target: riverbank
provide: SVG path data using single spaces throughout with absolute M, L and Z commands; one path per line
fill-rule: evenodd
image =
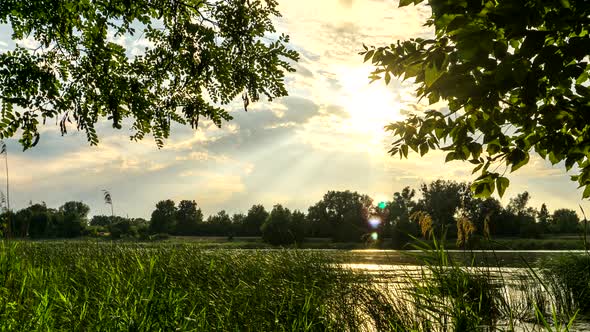
M 445 244 L 446 249 L 460 250 L 462 249 L 485 250 L 494 250 L 498 251 L 505 250 L 585 250 L 583 238 L 579 235 L 563 235 L 550 238 L 531 239 L 521 238 L 497 238 L 489 240 L 483 240 L 475 241 L 466 246 L 458 246 L 455 239 L 448 239 Z M 166 243 L 188 243 L 200 246 L 208 249 L 222 248 L 233 249 L 257 249 L 276 248 L 276 247 L 264 242 L 258 237 L 236 237 L 229 239 L 226 237 L 203 237 L 181 236 L 171 236 L 167 239 L 157 240 Z M 335 249 L 348 250 L 371 249 L 391 249 L 394 247 L 390 238 L 386 238 L 380 241 L 362 242 L 333 242 L 327 238 L 308 238 L 304 242 L 280 247 L 289 248 L 312 249 Z M 407 244 L 400 250 L 411 250 L 417 242 Z
M 69 239 L 21 240 L 16 241 L 35 242 L 71 242 L 132 243 L 190 244 L 205 249 L 262 249 L 281 248 L 296 249 L 327 249 L 350 250 L 373 249 L 382 249 L 387 250 L 395 247 L 389 237 L 379 241 L 363 242 L 334 242 L 327 238 L 308 238 L 304 242 L 285 246 L 276 246 L 263 242 L 260 237 L 235 237 L 231 238 L 215 236 L 168 236 L 168 237 L 149 240 L 125 239 L 112 240 L 108 237 L 84 237 Z M 582 235 L 562 235 L 549 238 L 530 239 L 524 238 L 496 238 L 489 240 L 482 240 L 474 241 L 466 246 L 459 246 L 454 239 L 445 240 L 445 248 L 452 250 L 493 250 L 497 251 L 512 250 L 585 250 L 584 241 Z M 413 250 L 418 241 L 404 245 L 400 250 Z M 432 244 L 431 240 L 426 243 Z

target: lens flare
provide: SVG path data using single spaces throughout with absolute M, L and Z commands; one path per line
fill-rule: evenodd
M 380 225 L 381 221 L 378 217 L 371 217 L 368 221 L 369 224 L 371 228 L 375 229 Z
M 378 239 L 378 234 L 377 232 L 373 232 L 371 235 L 371 237 L 373 241 L 377 241 Z
M 385 209 L 387 205 L 387 203 L 383 201 L 379 203 L 378 204 L 378 208 L 381 209 Z

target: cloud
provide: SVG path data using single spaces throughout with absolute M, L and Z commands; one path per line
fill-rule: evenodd
M 283 115 L 280 119 L 286 121 L 299 124 L 307 122 L 311 118 L 318 115 L 319 107 L 318 105 L 309 99 L 300 97 L 286 97 L 282 99 L 282 104 L 286 106 L 286 109 Z
M 326 114 L 335 116 L 341 118 L 345 119 L 350 118 L 350 114 L 349 113 L 345 111 L 343 107 L 338 105 L 328 105 L 325 109 Z
M 343 7 L 350 8 L 351 8 L 354 2 L 354 0 L 339 0 L 339 4 L 343 6 Z
M 355 190 L 382 199 L 407 186 L 417 188 L 420 183 L 442 178 L 463 181 L 473 180 L 470 164 L 458 162 L 444 163 L 444 153 L 435 151 L 422 158 L 413 153 L 407 161 L 387 155 L 392 139 L 382 128 L 386 123 L 429 109 L 443 109 L 444 103 L 432 105 L 417 101 L 412 81 L 393 80 L 387 87 L 381 81 L 369 86 L 368 74 L 372 69 L 358 53 L 364 44 L 380 46 L 401 39 L 432 36 L 432 30 L 422 25 L 430 15 L 429 7 L 422 5 L 398 8 L 395 1 L 345 0 L 281 0 L 279 9 L 283 16 L 278 21 L 278 31 L 291 35 L 291 47 L 300 53 L 301 61 L 294 65 L 297 73 L 286 73 L 289 97 L 255 103 L 245 112 L 238 101 L 225 107 L 235 119 L 218 128 L 209 121 L 202 121 L 197 130 L 177 124 L 172 124 L 171 135 L 164 148 L 158 149 L 149 136 L 140 142 L 129 142 L 129 130 L 112 130 L 108 121 L 101 121 L 97 127 L 101 141 L 99 147 L 90 147 L 83 132 L 73 132 L 62 138 L 56 125 L 42 126 L 42 137 L 37 148 L 24 152 L 14 139 L 8 140 L 12 206 L 23 207 L 29 200 L 44 201 L 55 208 L 68 200 L 82 200 L 91 205 L 93 214 L 107 213 L 100 190 L 109 188 L 116 201 L 116 214 L 149 217 L 156 202 L 163 199 L 195 199 L 207 214 L 224 209 L 231 212 L 246 211 L 252 204 L 261 203 L 268 207 L 281 202 L 290 208 L 305 210 L 330 190 Z M 535 207 L 546 201 L 550 207 L 577 207 L 580 195 L 561 166 L 553 167 L 540 158 L 532 157 L 528 166 L 509 176 L 512 182 L 507 197 L 528 189 L 531 193 Z M 127 46 L 131 56 L 140 54 L 150 45 L 144 38 L 109 35 L 110 40 Z M 13 47 L 10 27 L 0 24 L 0 49 Z

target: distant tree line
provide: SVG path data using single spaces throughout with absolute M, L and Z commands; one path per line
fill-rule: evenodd
M 544 203 L 537 209 L 529 206 L 530 194 L 526 192 L 516 195 L 505 208 L 496 198 L 481 199 L 474 197 L 467 183 L 441 180 L 421 184 L 418 191 L 409 187 L 395 193 L 390 201 L 375 204 L 369 196 L 349 191 L 328 191 L 320 201 L 308 208 L 307 213 L 297 210 L 292 211 L 278 203 L 268 212 L 263 205 L 253 205 L 245 214 L 239 213 L 231 215 L 223 210 L 206 218 L 194 200 L 182 200 L 177 204 L 171 200 L 164 200 L 157 203 L 149 219 L 99 215 L 88 218 L 90 208 L 82 202 L 67 202 L 57 209 L 49 208 L 44 204 L 33 204 L 16 212 L 5 210 L 1 216 L 0 231 L 5 235 L 10 221 L 13 237 L 48 238 L 68 238 L 82 236 L 108 236 L 112 238 L 136 238 L 143 239 L 163 237 L 170 235 L 187 236 L 261 237 L 266 242 L 276 245 L 298 243 L 313 237 L 329 238 L 335 242 L 379 241 L 390 237 L 394 247 L 402 247 L 414 237 L 423 237 L 426 225 L 433 232 L 452 238 L 462 237 L 467 230 L 472 237 L 513 237 L 534 238 L 556 234 L 568 234 L 580 232 L 583 226 L 575 210 L 567 209 L 556 209 L 551 215 Z

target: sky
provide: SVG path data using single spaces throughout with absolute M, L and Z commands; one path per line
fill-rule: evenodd
M 70 132 L 62 138 L 57 125 L 49 124 L 42 129 L 40 143 L 34 148 L 23 152 L 16 140 L 7 139 L 11 204 L 16 210 L 33 202 L 44 202 L 51 207 L 57 207 L 69 200 L 80 200 L 91 206 L 91 215 L 110 214 L 110 207 L 104 204 L 101 189 L 111 191 L 115 213 L 124 216 L 148 218 L 157 202 L 164 199 L 195 200 L 206 215 L 225 210 L 229 213 L 245 212 L 254 204 L 262 204 L 269 210 L 275 203 L 304 211 L 330 190 L 351 190 L 370 195 L 375 201 L 387 200 L 406 186 L 417 188 L 423 183 L 438 179 L 465 181 L 473 180 L 470 164 L 457 161 L 444 164 L 444 153 L 434 151 L 421 158 L 416 153 L 403 160 L 386 154 L 393 139 L 383 128 L 390 122 L 403 119 L 406 112 L 445 107 L 444 104 L 427 105 L 418 103 L 412 83 L 394 80 L 388 85 L 381 81 L 369 84 L 368 76 L 371 69 L 358 54 L 363 44 L 379 46 L 414 37 L 431 35 L 431 31 L 422 25 L 431 13 L 426 6 L 397 8 L 397 1 L 381 0 L 280 0 L 279 9 L 283 16 L 275 20 L 278 31 L 290 34 L 290 46 L 299 52 L 301 59 L 295 66 L 298 72 L 287 74 L 286 82 L 290 97 L 254 103 L 246 114 L 239 102 L 227 106 L 235 119 L 219 128 L 203 121 L 197 131 L 176 125 L 164 147 L 159 150 L 150 136 L 139 142 L 130 141 L 128 128 L 113 130 L 105 123 L 98 126 L 99 146 L 89 146 L 83 132 Z M 537 208 L 545 202 L 550 211 L 560 207 L 579 210 L 578 203 L 590 211 L 590 204 L 581 200 L 581 193 L 560 164 L 555 166 L 535 155 L 527 166 L 510 175 L 511 184 L 502 200 L 506 205 L 509 198 L 526 190 L 531 194 L 530 205 Z M 0 52 L 13 46 L 6 26 L 0 26 Z M 134 50 L 145 47 L 144 41 L 130 36 L 119 41 Z M 5 177 L 0 174 L 0 187 L 5 183 Z

